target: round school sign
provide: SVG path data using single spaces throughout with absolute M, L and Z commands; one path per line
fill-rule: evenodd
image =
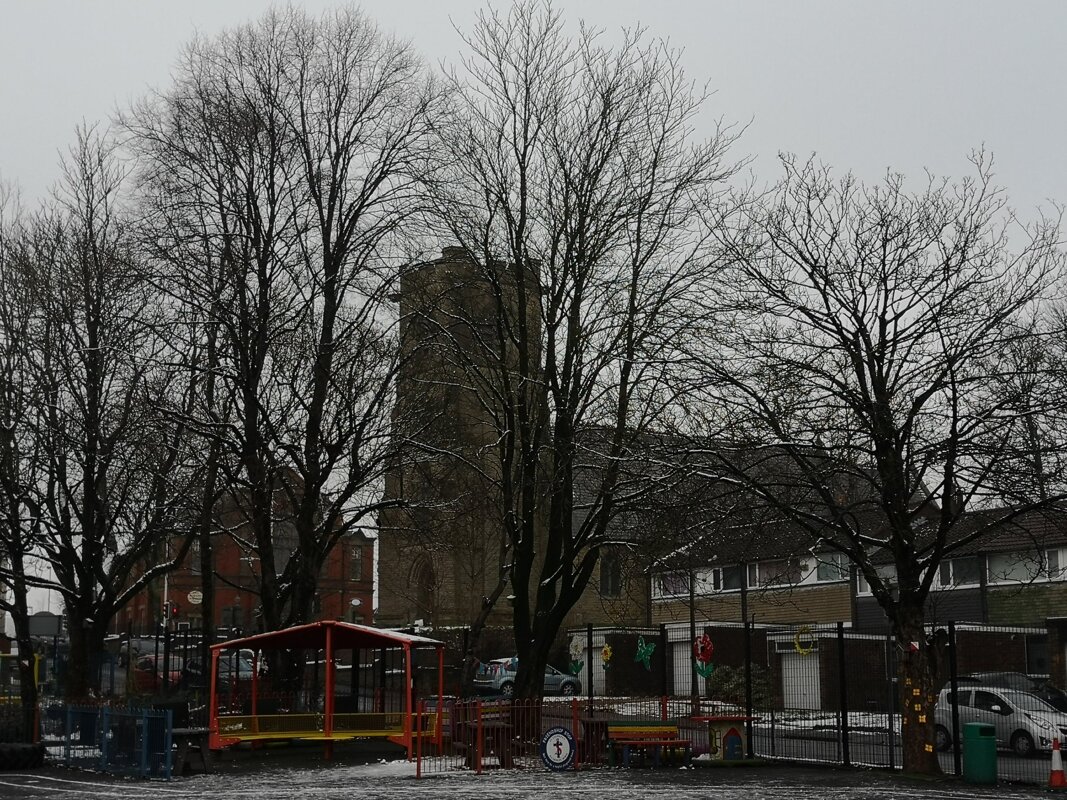
M 553 727 L 544 734 L 541 741 L 541 754 L 542 760 L 546 767 L 554 771 L 562 771 L 571 768 L 575 757 L 576 749 L 575 740 L 570 730 L 564 727 Z

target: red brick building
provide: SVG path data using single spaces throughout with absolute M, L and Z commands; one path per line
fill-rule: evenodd
M 374 556 L 375 540 L 358 528 L 344 536 L 331 553 L 320 579 L 314 618 L 342 620 L 370 625 L 373 621 Z M 178 609 L 173 623 L 179 627 L 199 628 L 203 625 L 202 586 L 199 551 L 195 542 L 180 567 L 159 580 L 125 607 L 116 619 L 116 630 L 149 630 L 163 618 L 164 602 Z M 214 623 L 217 628 L 236 628 L 246 632 L 258 629 L 257 565 L 254 557 L 234 536 L 219 534 L 213 543 L 215 610 Z M 283 522 L 277 525 L 276 557 L 280 566 L 292 551 L 295 541 L 286 548 L 286 539 L 293 534 Z

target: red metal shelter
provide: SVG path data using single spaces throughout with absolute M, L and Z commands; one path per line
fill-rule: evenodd
M 415 735 L 432 738 L 439 744 L 442 733 L 441 719 L 444 684 L 444 643 L 421 636 L 338 621 L 322 621 L 223 642 L 212 647 L 210 711 L 210 747 L 216 749 L 244 742 L 287 739 L 323 741 L 326 758 L 331 755 L 333 742 L 357 739 L 384 738 L 404 746 L 411 759 Z M 402 712 L 376 708 L 336 713 L 336 654 L 344 650 L 359 651 L 401 652 L 403 661 Z M 272 709 L 272 713 L 261 714 L 258 659 L 261 652 L 278 650 L 321 651 L 324 670 L 322 710 L 305 708 Z M 220 684 L 220 659 L 226 652 L 249 650 L 253 653 L 249 705 L 236 713 L 220 715 L 219 699 L 226 687 Z M 414 679 L 416 650 L 433 648 L 437 654 L 437 710 L 425 714 L 426 719 L 416 719 Z

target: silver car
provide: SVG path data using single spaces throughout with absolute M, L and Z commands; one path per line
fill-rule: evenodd
M 974 686 L 960 685 L 957 694 L 960 731 L 967 723 L 986 723 L 994 728 L 998 748 L 1010 749 L 1020 756 L 1029 756 L 1038 752 L 1051 750 L 1053 738 L 1067 739 L 1067 714 L 1061 712 L 1036 695 L 1014 689 L 990 686 Z M 936 729 L 936 746 L 938 750 L 947 750 L 951 746 L 952 714 L 952 692 L 947 686 L 940 694 L 935 713 Z
M 501 658 L 481 663 L 473 680 L 475 690 L 480 694 L 486 694 L 510 696 L 513 692 L 518 663 L 517 658 Z M 555 694 L 568 696 L 580 694 L 582 688 L 581 681 L 576 677 L 562 672 L 551 666 L 546 666 L 545 671 L 543 689 L 544 694 Z

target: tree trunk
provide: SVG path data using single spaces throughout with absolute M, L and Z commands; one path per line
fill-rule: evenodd
M 64 697 L 68 702 L 83 701 L 99 693 L 99 674 L 98 665 L 93 656 L 104 651 L 104 641 L 106 628 L 96 623 L 85 623 L 87 616 L 76 608 L 68 607 L 67 616 L 70 645 L 67 663 Z
M 200 560 L 202 603 L 202 624 L 200 654 L 201 673 L 205 678 L 205 685 L 210 687 L 211 647 L 215 642 L 215 581 L 213 551 L 213 544 L 210 527 L 202 526 L 200 533 Z
M 507 583 L 499 582 L 491 594 L 487 598 L 478 614 L 470 626 L 466 640 L 463 656 L 463 667 L 461 677 L 461 685 L 464 696 L 472 695 L 474 691 L 473 681 L 479 660 L 476 655 L 479 651 L 483 634 L 489 617 L 496 605 Z
M 29 628 L 29 616 L 27 612 L 25 587 L 24 582 L 22 590 L 15 589 L 15 604 L 19 612 L 12 615 L 14 623 L 17 644 L 22 724 L 21 729 L 24 742 L 33 742 L 36 737 L 38 690 L 36 681 L 37 677 L 35 667 L 36 659 Z
M 901 604 L 896 610 L 894 625 L 898 656 L 897 678 L 901 717 L 901 734 L 904 771 L 908 773 L 934 775 L 941 773 L 935 746 L 935 707 L 940 687 L 936 646 L 926 639 L 921 605 L 914 607 Z

